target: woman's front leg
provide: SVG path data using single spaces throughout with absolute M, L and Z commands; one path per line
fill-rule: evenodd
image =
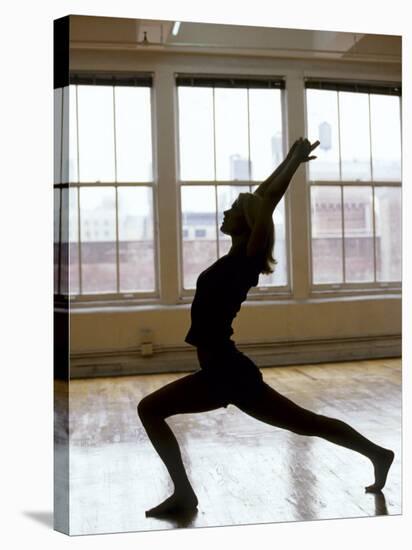
M 174 494 L 159 505 L 147 511 L 146 516 L 159 516 L 186 511 L 194 510 L 199 502 L 188 478 L 183 462 L 178 442 L 174 434 L 165 419 L 170 416 L 178 414 L 203 412 L 213 410 L 222 406 L 221 400 L 211 397 L 206 386 L 203 373 L 199 371 L 168 384 L 142 399 L 137 408 L 139 416 L 150 440 L 168 470 L 174 484 Z

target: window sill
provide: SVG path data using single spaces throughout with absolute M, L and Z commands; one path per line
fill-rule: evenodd
M 401 299 L 401 293 L 392 290 L 384 293 L 380 292 L 360 292 L 356 293 L 347 291 L 339 293 L 333 292 L 319 292 L 313 293 L 306 298 L 297 299 L 290 295 L 283 295 L 250 296 L 242 305 L 242 307 L 247 307 L 283 305 L 314 304 L 333 302 L 338 302 L 363 301 L 376 300 Z M 70 311 L 72 314 L 91 313 L 133 312 L 154 311 L 190 310 L 192 302 L 192 297 L 186 297 L 175 304 L 164 304 L 157 300 L 152 300 L 149 304 L 147 300 L 139 303 L 126 301 L 110 302 L 70 302 Z

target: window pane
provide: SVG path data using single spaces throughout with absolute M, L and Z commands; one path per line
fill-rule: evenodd
M 399 97 L 370 94 L 371 121 L 372 158 L 373 166 L 373 178 L 376 180 L 393 180 L 397 181 L 401 179 L 401 139 L 400 116 L 400 101 Z
M 259 286 L 266 286 L 270 285 L 275 286 L 282 286 L 287 285 L 287 263 L 286 240 L 286 235 L 285 230 L 286 226 L 285 217 L 285 202 L 283 197 L 276 207 L 273 216 L 273 220 L 275 228 L 274 258 L 278 261 L 274 268 L 274 272 L 271 274 L 261 274 L 260 279 Z
M 61 158 L 62 150 L 61 146 L 62 130 L 62 88 L 54 89 L 54 183 L 56 184 L 61 183 Z
M 115 189 L 111 187 L 97 187 L 95 188 L 80 188 L 80 215 L 81 223 L 82 285 L 83 293 L 116 292 L 116 237 L 115 214 Z
M 281 94 L 280 90 L 250 89 L 249 94 L 250 145 L 251 165 L 251 180 L 262 180 L 268 177 L 279 164 L 283 158 L 282 125 Z
M 53 219 L 54 225 L 53 251 L 54 261 L 54 294 L 59 294 L 59 289 L 58 287 L 59 283 L 58 278 L 59 264 L 60 233 L 60 213 L 61 189 L 54 189 L 54 215 Z
M 78 226 L 78 192 L 77 188 L 62 189 L 62 203 L 61 254 L 61 294 L 79 294 L 79 267 Z
M 152 145 L 150 88 L 128 87 L 115 87 L 116 136 L 117 182 L 149 181 L 153 180 L 152 169 Z
M 133 188 L 129 187 L 118 188 L 119 252 L 120 291 L 153 291 L 155 287 L 153 218 L 153 204 L 152 189 L 148 187 Z M 105 231 L 109 234 L 108 222 L 106 222 Z
M 371 180 L 370 161 L 371 163 L 370 150 L 369 115 L 369 105 L 368 94 L 352 92 L 339 92 L 340 128 L 342 170 L 342 180 Z
M 235 186 L 225 185 L 223 186 L 218 186 L 217 189 L 218 213 L 218 226 L 219 230 L 218 234 L 219 242 L 219 255 L 220 257 L 228 253 L 232 243 L 231 237 L 220 230 L 221 225 L 223 221 L 223 212 L 230 208 L 239 195 L 239 193 L 250 192 L 250 186 Z
M 183 284 L 184 288 L 195 288 L 198 275 L 212 263 L 217 260 L 216 233 L 216 211 L 215 190 L 213 186 L 196 186 L 181 186 L 182 211 L 183 253 Z M 196 230 L 204 230 L 201 237 L 195 235 Z
M 349 186 L 343 188 L 344 204 L 344 230 L 345 262 L 345 276 L 346 282 L 372 282 L 374 279 L 374 256 L 373 233 L 372 187 L 355 187 Z
M 76 86 L 70 86 L 63 89 L 63 129 L 62 152 L 62 182 L 78 182 L 78 174 L 77 151 L 78 147 L 77 134 L 76 109 Z
M 78 86 L 79 148 L 80 178 L 81 182 L 109 182 L 115 180 L 114 144 L 113 86 Z
M 286 233 L 285 208 L 285 201 L 283 197 L 276 207 L 272 217 L 275 228 L 275 239 L 273 256 L 277 261 L 274 267 L 274 272 L 271 274 L 261 274 L 259 277 L 259 283 L 258 287 L 273 286 L 286 286 L 288 281 L 287 268 Z M 252 193 L 256 190 L 258 186 L 257 185 L 252 187 Z
M 179 134 L 180 156 L 180 180 L 187 181 L 211 180 L 215 179 L 214 164 L 213 105 L 213 88 L 178 87 L 179 109 Z
M 343 283 L 342 240 L 341 190 L 338 186 L 311 186 L 311 193 L 312 240 L 312 258 L 313 280 L 314 284 L 323 283 Z
M 311 142 L 319 140 L 320 144 L 316 151 L 317 158 L 315 162 L 309 162 L 309 176 L 311 181 L 320 180 L 336 180 L 340 178 L 339 163 L 339 134 L 338 113 L 337 92 L 324 90 L 316 90 L 308 89 L 306 93 L 307 101 L 308 137 Z
M 400 281 L 402 272 L 401 255 L 401 243 L 402 239 L 401 226 L 401 189 L 390 187 L 375 187 L 375 211 L 376 245 L 377 280 L 382 282 L 389 281 Z
M 215 89 L 215 113 L 216 135 L 216 180 L 250 180 L 249 168 L 248 122 L 247 89 Z

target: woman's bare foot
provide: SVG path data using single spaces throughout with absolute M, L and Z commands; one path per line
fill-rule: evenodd
M 145 512 L 146 517 L 158 517 L 191 512 L 196 510 L 198 502 L 197 496 L 193 493 L 179 494 L 175 492 L 163 502 L 157 506 Z
M 375 479 L 375 483 L 369 486 L 365 487 L 366 492 L 376 493 L 381 491 L 385 485 L 389 469 L 394 459 L 394 452 L 390 450 L 386 449 L 382 449 L 382 451 L 376 458 L 372 459 L 374 465 Z

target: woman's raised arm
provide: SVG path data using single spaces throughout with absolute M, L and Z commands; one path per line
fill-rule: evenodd
M 278 168 L 255 192 L 262 200 L 252 231 L 247 244 L 247 256 L 254 256 L 264 251 L 268 237 L 268 232 L 271 227 L 270 223 L 274 209 L 285 193 L 293 176 L 300 164 L 316 158 L 311 152 L 321 143 L 317 141 L 312 144 L 306 139 L 300 138 L 292 146 L 285 160 Z

